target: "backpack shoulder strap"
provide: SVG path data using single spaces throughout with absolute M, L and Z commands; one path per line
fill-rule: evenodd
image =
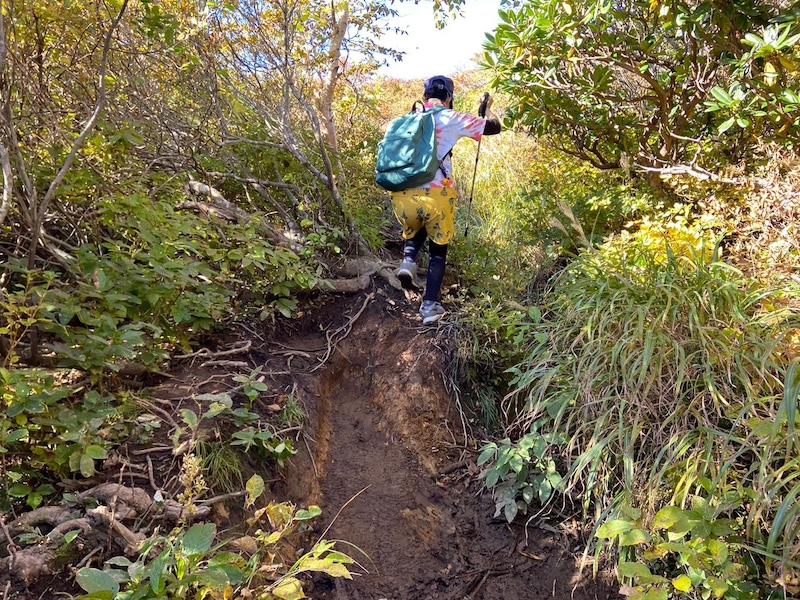
M 444 155 L 441 160 L 438 161 L 439 165 L 439 169 L 445 178 L 449 177 L 448 173 L 444 167 L 444 162 L 448 156 L 452 156 L 452 152 L 453 148 L 451 147 Z M 428 110 L 427 112 L 432 113 L 440 112 L 447 109 L 447 107 L 441 106 L 437 106 Z

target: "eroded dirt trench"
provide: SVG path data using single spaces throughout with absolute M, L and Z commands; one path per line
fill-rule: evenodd
M 328 539 L 340 540 L 337 547 L 357 560 L 365 569 L 351 581 L 319 582 L 312 597 L 336 600 L 368 600 L 588 598 L 611 598 L 611 588 L 591 579 L 591 567 L 578 576 L 580 554 L 569 534 L 541 521 L 513 527 L 493 518 L 493 504 L 474 479 L 476 452 L 465 448 L 461 414 L 444 384 L 443 338 L 448 334 L 446 322 L 441 328 L 422 328 L 409 301 L 389 299 L 383 292 L 364 301 L 362 314 L 352 324 L 323 369 L 299 377 L 297 391 L 309 413 L 309 453 L 299 453 L 287 474 L 287 494 L 298 503 L 321 505 L 325 519 L 318 530 Z

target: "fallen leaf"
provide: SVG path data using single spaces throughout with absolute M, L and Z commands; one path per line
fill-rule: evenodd
M 249 554 L 255 554 L 258 550 L 258 546 L 257 541 L 252 537 L 248 536 L 244 536 L 233 541 L 232 544 L 236 549 L 246 552 Z

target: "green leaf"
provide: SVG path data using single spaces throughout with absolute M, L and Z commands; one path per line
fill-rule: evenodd
M 19 498 L 25 498 L 33 491 L 31 487 L 24 484 L 18 483 L 9 487 L 8 491 L 8 495 L 12 497 Z
M 669 600 L 669 594 L 667 589 L 662 587 L 650 588 L 642 597 L 641 600 Z
M 651 537 L 649 533 L 640 529 L 631 529 L 630 531 L 622 533 L 620 536 L 619 541 L 620 546 L 633 546 L 647 543 L 651 541 Z
M 322 515 L 322 511 L 320 507 L 315 505 L 308 506 L 308 510 L 301 509 L 297 511 L 294 517 L 294 521 L 304 521 L 313 519 L 318 517 Z
M 736 121 L 736 117 L 731 117 L 718 126 L 718 132 L 720 135 L 732 127 Z
M 481 466 L 491 460 L 495 456 L 497 448 L 497 444 L 491 443 L 484 447 L 484 448 L 479 456 L 477 463 L 478 466 Z
M 90 594 L 101 592 L 110 592 L 114 594 L 118 593 L 120 588 L 118 583 L 110 574 L 95 568 L 85 568 L 79 570 L 76 576 L 76 581 L 83 590 Z
M 725 106 L 729 106 L 735 103 L 733 99 L 726 90 L 718 86 L 714 86 L 711 91 L 711 95 L 721 104 Z
M 707 542 L 708 551 L 717 566 L 721 565 L 728 559 L 729 553 L 727 545 L 720 540 L 712 539 Z
M 744 40 L 752 46 L 760 46 L 764 45 L 764 40 L 758 36 L 752 33 L 748 33 L 744 36 Z
M 84 452 L 93 459 L 98 460 L 102 460 L 106 459 L 108 455 L 106 450 L 102 447 L 98 445 L 89 445 Z
M 255 473 L 246 483 L 246 490 L 248 494 L 245 505 L 245 507 L 249 507 L 255 503 L 256 499 L 260 497 L 265 492 L 265 483 L 262 477 Z
M 86 477 L 90 477 L 94 475 L 96 471 L 95 470 L 94 461 L 90 455 L 86 454 L 82 454 L 80 457 L 79 468 L 82 475 Z
M 192 431 L 196 431 L 199 423 L 198 415 L 194 411 L 187 409 L 181 409 L 180 412 L 182 418 Z
M 181 541 L 181 545 L 185 554 L 189 556 L 205 554 L 211 547 L 216 533 L 216 526 L 212 523 L 200 524 L 192 526 L 183 536 Z
M 227 572 L 222 568 L 217 567 L 215 568 L 210 568 L 198 574 L 197 579 L 198 584 L 209 588 L 219 592 L 224 592 L 224 591 L 230 583 L 230 578 Z
M 724 597 L 729 588 L 728 584 L 723 580 L 719 578 L 715 577 L 709 577 L 706 581 L 712 592 L 716 598 L 720 598 Z
M 327 556 L 324 558 L 317 558 L 309 557 L 300 561 L 299 566 L 299 572 L 307 571 L 322 572 L 334 577 L 352 579 L 352 576 L 346 566 L 337 561 L 335 556 Z
M 504 507 L 504 515 L 508 523 L 512 522 L 516 516 L 518 512 L 518 507 L 515 501 L 512 500 L 506 503 Z
M 654 522 L 654 529 L 667 529 L 676 533 L 687 532 L 691 529 L 687 516 L 683 510 L 674 506 L 669 506 L 659 511 L 656 515 Z
M 496 484 L 499 478 L 500 474 L 497 469 L 489 469 L 486 478 L 486 485 L 487 489 L 492 489 Z
M 551 483 L 546 479 L 539 484 L 538 489 L 538 499 L 540 504 L 544 505 L 550 498 L 552 494 L 553 489 Z
M 620 562 L 618 568 L 620 576 L 629 578 L 644 577 L 652 577 L 652 574 L 647 566 L 639 563 L 631 562 Z
M 153 593 L 160 596 L 162 589 L 162 585 L 167 567 L 169 558 L 169 550 L 165 550 L 155 559 L 150 563 L 149 572 L 150 587 Z
M 605 523 L 599 527 L 595 536 L 601 539 L 610 539 L 628 532 L 632 529 L 632 523 L 629 521 L 620 519 L 616 519 Z
M 684 574 L 672 580 L 672 584 L 675 589 L 682 592 L 688 593 L 692 588 L 692 584 L 691 579 L 686 575 Z
M 80 529 L 78 529 L 71 531 L 67 532 L 64 536 L 64 539 L 67 544 L 71 543 L 73 541 L 80 535 L 81 531 Z
M 10 444 L 27 438 L 29 434 L 29 430 L 25 428 L 21 428 L 11 432 L 6 439 L 6 442 Z
M 525 504 L 530 505 L 533 500 L 534 491 L 532 487 L 529 485 L 522 489 L 522 498 Z

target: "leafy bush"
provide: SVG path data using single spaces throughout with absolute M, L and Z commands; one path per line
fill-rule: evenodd
M 562 478 L 558 471 L 554 460 L 547 455 L 549 442 L 546 437 L 535 431 L 524 436 L 513 444 L 507 437 L 498 444 L 491 443 L 484 446 L 477 462 L 478 466 L 488 464 L 479 477 L 485 480 L 486 487 L 492 491 L 496 506 L 495 518 L 502 513 L 508 522 L 512 522 L 520 510 L 524 513 L 534 501 L 541 505 L 547 504 L 555 490 L 560 486 Z
M 268 531 L 259 530 L 243 544 L 249 547 L 249 553 L 227 550 L 224 543 L 214 545 L 217 531 L 213 523 L 192 525 L 148 540 L 136 562 L 121 556 L 107 560 L 103 570 L 84 567 L 77 572 L 76 581 L 87 594 L 78 599 L 134 600 L 159 599 L 177 600 L 186 598 L 209 597 L 232 598 L 237 591 L 247 598 L 256 590 L 265 599 L 298 600 L 305 597 L 298 575 L 309 572 L 322 572 L 334 577 L 353 578 L 347 567 L 355 561 L 334 549 L 334 542 L 320 540 L 298 558 L 283 555 L 282 545 L 285 539 L 294 534 L 308 522 L 322 514 L 317 506 L 299 510 L 290 503 L 275 503 L 257 511 L 254 523 L 267 516 L 270 527 Z M 263 482 L 256 476 L 248 482 L 249 502 L 253 502 L 263 491 Z
M 26 498 L 27 504 L 34 508 L 41 504 L 44 496 L 52 493 L 49 483 L 51 477 L 66 477 L 74 472 L 89 478 L 96 473 L 97 462 L 105 459 L 112 443 L 126 434 L 128 428 L 121 423 L 117 409 L 118 401 L 94 391 L 77 391 L 51 375 L 39 370 L 25 369 L 8 370 L 0 368 L 0 458 L 5 467 L 0 474 L 0 497 L 7 506 L 9 499 Z
M 565 151 L 602 169 L 665 168 L 679 164 L 720 163 L 749 151 L 752 136 L 796 141 L 798 132 L 795 115 L 800 105 L 796 94 L 797 70 L 798 11 L 778 2 L 754 0 L 725 5 L 707 2 L 684 3 L 636 0 L 621 5 L 603 0 L 580 2 L 554 0 L 529 0 L 500 11 L 501 23 L 486 45 L 485 65 L 495 69 L 494 85 L 513 99 L 507 118 L 538 135 L 547 136 Z
M 719 500 L 698 495 L 692 496 L 690 509 L 673 506 L 665 507 L 656 514 L 650 529 L 642 525 L 642 511 L 624 506 L 619 518 L 607 521 L 596 531 L 597 538 L 612 540 L 618 544 L 623 557 L 618 569 L 623 581 L 630 581 L 634 587 L 629 597 L 635 600 L 653 599 L 709 597 L 741 600 L 759 598 L 757 563 L 747 545 L 742 543 L 742 527 L 736 516 L 743 511 L 744 499 L 732 490 Z

